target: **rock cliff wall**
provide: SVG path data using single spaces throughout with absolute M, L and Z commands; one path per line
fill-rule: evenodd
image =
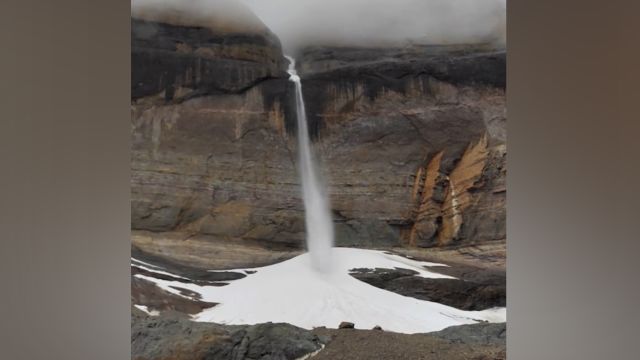
M 333 207 L 337 222 L 338 243 L 346 245 L 384 245 L 437 246 L 505 239 L 505 155 L 506 151 L 505 54 L 482 46 L 434 46 L 397 49 L 312 48 L 302 54 L 304 89 L 317 146 L 328 172 Z
M 368 246 L 438 246 L 487 242 L 505 239 L 506 112 L 505 105 L 505 53 L 480 46 L 414 47 L 399 49 L 310 48 L 298 54 L 315 150 L 325 168 L 339 245 Z M 227 30 L 134 18 L 132 24 L 132 230 L 179 231 L 188 235 L 203 234 L 230 241 L 258 243 L 272 248 L 301 247 L 304 243 L 304 215 L 297 172 L 293 88 L 287 80 L 286 67 L 278 39 L 265 28 Z

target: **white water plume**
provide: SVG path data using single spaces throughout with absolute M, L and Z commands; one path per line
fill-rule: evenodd
M 290 62 L 288 70 L 290 81 L 295 82 L 298 149 L 299 157 L 299 170 L 302 181 L 303 200 L 305 209 L 306 242 L 312 265 L 316 270 L 326 272 L 331 269 L 331 253 L 334 237 L 334 232 L 327 194 L 321 183 L 316 171 L 311 151 L 306 112 L 302 91 L 301 81 L 295 68 L 295 58 L 285 56 Z

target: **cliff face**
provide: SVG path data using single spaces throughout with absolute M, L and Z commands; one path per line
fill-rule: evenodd
M 301 216 L 298 209 L 293 209 L 297 203 L 296 174 L 286 136 L 284 122 L 288 85 L 281 51 L 277 39 L 267 31 L 243 33 L 223 31 L 206 27 L 189 27 L 136 19 L 132 19 L 132 228 L 138 230 L 163 231 L 174 230 L 215 235 L 223 238 L 298 243 L 303 228 L 295 223 Z M 278 229 L 265 229 L 271 224 L 276 224 Z
M 477 46 L 443 47 L 435 46 L 398 49 L 310 49 L 302 54 L 304 91 L 319 150 L 329 171 L 333 206 L 338 222 L 338 243 L 353 245 L 396 245 L 427 246 L 482 242 L 505 238 L 505 84 L 505 54 Z
M 315 151 L 325 167 L 339 245 L 372 246 L 394 245 L 429 246 L 484 242 L 505 239 L 505 157 L 506 153 L 505 74 L 505 53 L 479 47 L 416 47 L 401 49 L 350 49 L 312 48 L 298 55 Z M 190 234 L 205 234 L 230 241 L 258 242 L 269 247 L 301 247 L 304 242 L 304 216 L 296 165 L 297 161 L 292 83 L 288 82 L 279 42 L 268 30 L 228 31 L 202 26 L 188 26 L 132 18 L 132 226 L 133 230 L 180 231 Z
M 226 30 L 200 26 L 179 25 L 151 20 L 133 18 L 131 23 L 132 31 L 132 100 L 153 96 L 161 96 L 166 101 L 181 102 L 191 98 L 208 95 L 241 93 L 268 80 L 281 77 L 284 64 L 278 39 L 266 29 L 262 31 L 251 30 L 246 32 L 236 29 Z

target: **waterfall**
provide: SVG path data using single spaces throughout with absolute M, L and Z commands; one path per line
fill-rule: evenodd
M 306 242 L 312 266 L 319 271 L 328 271 L 331 267 L 331 250 L 334 238 L 334 232 L 327 194 L 318 177 L 312 156 L 307 121 L 306 111 L 303 98 L 301 81 L 295 68 L 295 59 L 285 56 L 290 62 L 288 70 L 290 81 L 295 82 L 298 149 L 299 157 L 299 170 L 302 181 L 302 193 L 305 210 Z

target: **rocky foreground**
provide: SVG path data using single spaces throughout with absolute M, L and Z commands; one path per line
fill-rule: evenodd
M 501 360 L 506 359 L 506 323 L 498 324 L 483 324 L 455 326 L 438 332 L 408 335 L 376 330 L 365 330 L 343 329 L 336 330 L 316 329 L 312 333 L 328 336 L 329 340 L 324 349 L 317 354 L 313 359 L 322 360 L 368 360 L 372 359 L 387 360 L 396 360 L 400 359 L 415 360 L 441 359 L 454 360 Z
M 322 349 L 324 343 L 328 342 L 326 337 L 321 337 L 310 332 L 287 324 L 263 324 L 251 326 L 226 326 L 210 323 L 195 323 L 177 314 L 169 314 L 158 317 L 152 317 L 133 309 L 131 334 L 132 360 L 175 360 L 222 359 L 229 360 L 254 359 L 271 360 L 298 359 Z
M 203 359 L 238 360 L 242 359 L 259 360 L 329 359 L 337 360 L 384 359 L 506 359 L 506 324 L 481 324 L 452 327 L 439 332 L 409 335 L 377 330 L 335 329 L 318 328 L 311 331 L 281 323 L 277 324 L 271 323 L 248 326 L 233 326 L 193 322 L 177 314 L 169 314 L 153 317 L 133 308 L 131 336 L 133 360 L 198 360 Z

